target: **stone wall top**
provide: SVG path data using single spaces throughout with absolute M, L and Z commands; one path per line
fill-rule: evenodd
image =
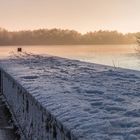
M 52 114 L 56 120 L 63 124 L 64 128 L 68 129 L 71 133 L 81 140 L 105 140 L 128 139 L 133 137 L 137 139 L 140 139 L 140 82 L 140 72 L 106 66 L 95 64 L 87 63 L 74 60 L 70 60 L 62 58 L 50 56 L 45 57 L 36 55 L 22 55 L 19 57 L 0 61 L 0 66 L 3 70 L 9 74 L 37 100 L 42 106 L 44 108 Z

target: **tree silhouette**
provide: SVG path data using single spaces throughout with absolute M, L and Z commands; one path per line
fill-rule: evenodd
M 8 31 L 4 29 L 0 28 L 0 45 L 51 45 L 75 44 L 90 44 L 88 45 L 97 44 L 132 44 L 136 43 L 136 40 L 140 43 L 140 38 L 135 39 L 137 38 L 135 37 L 140 33 L 133 33 L 123 34 L 116 31 L 103 31 L 101 30 L 93 32 L 89 32 L 85 34 L 78 33 L 78 32 L 73 30 L 69 30 L 55 29 L 57 28 L 51 29 L 40 29 L 31 31 L 29 30 L 13 32 Z
M 137 42 L 140 47 L 140 34 L 138 35 L 137 36 Z

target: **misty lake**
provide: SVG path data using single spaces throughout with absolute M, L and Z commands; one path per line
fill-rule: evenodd
M 112 66 L 125 68 L 137 70 L 140 70 L 140 55 L 137 53 L 136 48 L 137 50 L 137 45 L 49 45 L 43 46 L 39 45 L 41 46 L 22 46 L 23 51 L 30 53 L 46 55 L 48 54 L 51 55 L 63 57 L 73 59 L 89 62 L 103 64 Z M 20 46 L 0 46 L 0 59 L 8 57 L 13 54 L 10 52 L 14 52 L 16 53 L 18 47 L 22 47 Z

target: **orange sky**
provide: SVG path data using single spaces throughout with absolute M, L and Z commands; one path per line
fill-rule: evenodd
M 136 32 L 140 31 L 140 0 L 0 0 L 0 27 L 3 27 L 9 30 L 33 29 L 42 28 L 54 28 L 73 29 L 78 31 L 84 33 L 88 31 L 93 31 L 101 29 L 106 30 L 117 30 L 124 33 L 129 32 Z

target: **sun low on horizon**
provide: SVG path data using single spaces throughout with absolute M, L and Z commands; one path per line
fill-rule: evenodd
M 140 10 L 139 6 L 140 4 L 140 0 L 11 0 L 13 1 L 5 0 L 0 0 L 0 17 L 1 21 L 0 23 L 0 27 L 13 31 L 14 30 L 25 30 L 29 29 L 31 30 L 41 28 L 52 28 L 73 29 L 83 33 L 90 31 L 101 30 L 116 30 L 123 33 L 132 32 L 140 32 L 140 20 L 139 16 Z

